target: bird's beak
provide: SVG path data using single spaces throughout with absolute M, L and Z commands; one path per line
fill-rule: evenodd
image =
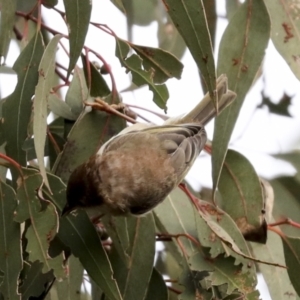
M 63 217 L 69 214 L 73 209 L 72 207 L 71 207 L 67 204 L 66 204 L 62 211 L 61 216 Z

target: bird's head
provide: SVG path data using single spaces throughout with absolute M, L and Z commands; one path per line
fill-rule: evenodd
M 74 210 L 78 208 L 87 208 L 101 205 L 103 201 L 101 195 L 98 194 L 95 183 L 95 178 L 91 174 L 90 165 L 85 163 L 77 167 L 72 173 L 69 179 L 66 192 L 67 202 L 65 206 L 62 211 L 62 217 L 68 214 Z

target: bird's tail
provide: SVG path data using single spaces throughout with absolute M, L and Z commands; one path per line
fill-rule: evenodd
M 227 106 L 233 102 L 236 97 L 236 93 L 228 89 L 228 83 L 226 75 L 223 74 L 217 78 L 217 87 L 215 92 L 217 96 L 217 102 L 218 112 L 215 105 L 208 92 L 200 102 L 195 108 L 185 115 L 174 119 L 170 119 L 166 121 L 166 123 L 179 124 L 189 123 L 194 122 L 198 122 L 205 125 L 216 116 L 224 110 Z

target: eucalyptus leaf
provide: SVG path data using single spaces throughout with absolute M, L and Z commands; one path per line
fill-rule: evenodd
M 130 71 L 132 75 L 132 80 L 137 86 L 141 86 L 147 84 L 149 88 L 153 93 L 153 101 L 161 108 L 166 109 L 166 104 L 168 97 L 169 99 L 169 94 L 166 85 L 162 84 L 163 85 L 156 85 L 153 80 L 154 74 L 151 70 L 147 71 L 143 70 L 142 65 L 142 59 L 138 56 L 135 53 L 128 57 L 128 54 L 130 49 L 128 44 L 124 41 L 120 39 L 116 38 L 116 55 L 119 59 L 122 65 L 126 68 L 128 72 Z
M 298 272 L 300 264 L 300 239 L 297 237 L 291 237 L 285 236 L 287 237 L 283 237 L 282 236 L 285 259 L 289 276 L 289 277 L 294 288 L 298 295 L 299 297 L 300 293 L 300 283 L 298 279 Z
M 14 22 L 15 20 L 15 16 L 16 6 L 17 0 L 12 0 L 8 1 L 1 1 L 1 5 L 0 36 L 0 51 L 1 65 L 4 64 L 8 51 L 12 35 Z
M 26 232 L 26 237 L 28 241 L 26 249 L 29 254 L 29 259 L 31 262 L 38 260 L 43 263 L 42 273 L 50 272 L 53 268 L 54 273 L 58 280 L 60 280 L 66 276 L 62 265 L 63 259 L 62 255 L 56 257 L 51 259 L 48 254 L 49 243 L 54 237 L 58 230 L 58 217 L 54 205 L 47 200 L 43 200 L 46 205 L 45 209 L 41 212 L 41 205 L 40 201 L 37 197 L 36 191 L 40 189 L 42 185 L 42 176 L 34 170 L 30 170 L 22 169 L 25 176 L 22 180 L 17 192 L 19 203 L 14 219 L 17 222 L 21 223 L 27 220 L 30 220 L 30 225 Z
M 191 0 L 187 2 L 183 1 L 169 0 L 164 0 L 164 4 L 173 22 L 184 40 L 192 55 L 201 73 L 203 79 L 211 97 L 216 104 L 215 94 L 216 84 L 216 76 L 215 63 L 213 55 L 212 44 L 207 22 L 207 19 L 203 2 L 196 0 Z
M 0 257 L 0 263 L 1 277 L 0 293 L 7 299 L 19 300 L 20 296 L 17 291 L 19 275 L 21 271 L 23 263 L 21 249 L 21 228 L 19 224 L 13 220 L 15 210 L 17 205 L 17 201 L 15 191 L 9 186 L 1 181 L 0 182 Z
M 267 238 L 266 231 L 266 226 L 262 212 L 264 204 L 262 189 L 260 181 L 256 173 L 254 168 L 246 158 L 241 154 L 233 150 L 228 150 L 220 177 L 219 186 L 219 190 L 222 196 L 221 208 L 227 212 L 234 220 L 246 238 L 259 242 L 265 243 Z
M 87 216 L 83 211 L 78 211 L 76 216 L 71 215 L 61 218 L 59 229 L 57 236 L 71 251 L 74 256 L 78 257 L 85 270 L 110 299 L 121 299 L 119 288 L 113 276 L 112 268 L 102 244 L 100 238 L 93 225 Z M 45 188 L 44 191 L 45 195 L 56 207 L 56 208 L 60 214 L 66 202 L 66 187 L 60 178 L 48 173 L 50 186 L 53 192 L 52 196 Z
M 212 168 L 213 186 L 214 192 L 217 187 L 222 167 L 227 151 L 227 146 L 246 94 L 251 86 L 257 72 L 262 62 L 269 39 L 270 35 L 270 21 L 268 12 L 263 1 L 247 0 L 240 7 L 231 19 L 221 39 L 219 53 L 217 74 L 226 74 L 228 78 L 228 88 L 237 93 L 237 99 L 215 119 L 215 127 L 212 146 Z
M 18 75 L 18 83 L 13 93 L 4 100 L 3 107 L 3 130 L 6 141 L 6 151 L 7 155 L 25 167 L 27 163 L 26 156 L 26 152 L 22 148 L 23 143 L 27 136 L 27 127 L 30 119 L 32 108 L 32 96 L 34 95 L 35 87 L 38 81 L 38 67 L 43 54 L 44 49 L 41 35 L 38 31 L 22 52 L 15 63 L 13 68 Z M 12 173 L 14 180 L 17 176 L 16 171 L 12 170 Z
M 70 57 L 70 61 L 68 71 L 68 76 L 74 68 L 81 53 L 85 40 L 89 25 L 92 8 L 92 2 L 89 0 L 83 0 L 74 2 L 73 0 L 63 0 L 64 4 L 66 13 L 66 17 L 69 30 Z
M 61 36 L 57 34 L 50 42 L 47 46 L 44 53 L 39 66 L 39 76 L 38 83 L 35 90 L 35 95 L 33 109 L 33 126 L 34 144 L 38 163 L 40 171 L 46 186 L 50 189 L 47 177 L 46 172 L 44 160 L 44 149 L 46 140 L 47 128 L 47 114 L 48 116 L 47 108 L 48 100 L 51 90 L 53 83 L 55 64 L 55 59 L 56 49 Z
M 104 97 L 110 94 L 110 90 L 105 80 L 101 74 L 96 68 L 92 62 L 88 61 L 86 56 L 82 54 L 81 56 L 83 67 L 86 82 L 88 87 L 90 91 L 90 95 L 93 97 Z
M 300 80 L 299 55 L 298 46 L 300 41 L 299 32 L 300 29 L 299 22 L 294 22 L 294 19 L 297 18 L 298 12 L 298 7 L 290 4 L 289 1 L 271 0 L 263 0 L 269 12 L 272 24 L 271 37 L 274 44 L 277 50 L 285 60 L 287 64 L 291 69 L 295 76 Z

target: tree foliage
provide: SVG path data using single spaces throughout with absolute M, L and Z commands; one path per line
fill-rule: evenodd
M 216 23 L 216 0 L 180 0 L 111 0 L 127 18 L 128 40 L 121 39 L 109 26 L 91 21 L 92 5 L 90 0 L 64 0 L 64 12 L 57 8 L 58 0 L 1 0 L 0 55 L 3 64 L 15 41 L 20 47 L 13 66 L 1 67 L 0 72 L 17 75 L 17 83 L 13 92 L 0 102 L 1 121 L 0 126 L 0 299 L 90 299 L 90 293 L 82 289 L 82 284 L 90 280 L 93 299 L 127 300 L 140 299 L 260 299 L 257 287 L 257 273 L 261 271 L 268 286 L 272 299 L 300 299 L 299 271 L 300 267 L 300 180 L 298 172 L 294 177 L 281 177 L 268 182 L 259 176 L 249 160 L 238 152 L 227 147 L 246 95 L 259 76 L 267 45 L 271 39 L 295 76 L 299 79 L 299 1 L 260 0 L 226 1 L 228 24 L 220 42 L 218 58 L 213 55 Z M 123 68 L 119 70 L 130 74 L 133 90 L 146 85 L 152 93 L 155 104 L 166 112 L 169 94 L 166 82 L 172 77 L 180 80 L 183 66 L 180 60 L 185 50 L 189 50 L 199 70 L 202 86 L 215 102 L 216 75 L 227 74 L 229 88 L 237 94 L 235 102 L 216 118 L 213 140 L 207 144 L 206 151 L 211 154 L 213 186 L 207 198 L 199 200 L 199 193 L 184 185 L 177 188 L 151 213 L 139 218 L 103 216 L 100 223 L 93 220 L 94 214 L 78 210 L 76 214 L 61 218 L 60 213 L 66 202 L 66 184 L 71 173 L 76 167 L 97 151 L 102 144 L 126 126 L 127 115 L 110 109 L 99 111 L 88 109 L 87 105 L 99 97 L 114 107 L 122 102 L 110 63 L 97 51 L 85 45 L 85 38 L 91 26 L 115 40 L 115 54 Z M 134 44 L 131 39 L 132 25 L 145 26 L 157 21 L 159 48 Z M 277 106 L 265 96 L 262 104 L 270 107 L 270 112 L 289 117 L 290 99 L 286 94 Z M 57 31 L 44 21 L 45 7 L 63 19 L 69 34 Z M 275 156 L 291 163 L 299 171 L 299 152 L 295 151 Z M 61 51 L 69 56 L 64 65 L 57 60 Z M 164 244 L 163 250 L 155 251 L 158 241 Z

